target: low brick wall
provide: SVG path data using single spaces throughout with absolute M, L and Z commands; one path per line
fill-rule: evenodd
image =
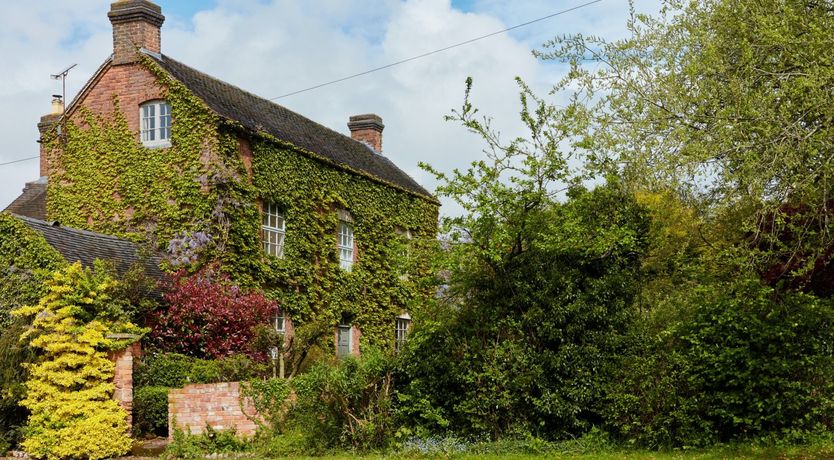
M 194 434 L 202 433 L 207 425 L 217 430 L 226 430 L 235 428 L 238 435 L 254 435 L 258 425 L 246 416 L 257 417 L 257 412 L 252 404 L 251 400 L 245 399 L 242 410 L 240 398 L 240 382 L 225 382 L 212 384 L 196 384 L 188 385 L 181 389 L 171 389 L 168 396 L 169 437 L 173 436 L 175 425 L 180 430 Z

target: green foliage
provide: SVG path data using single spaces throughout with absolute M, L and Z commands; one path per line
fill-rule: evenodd
M 45 241 L 42 236 L 8 213 L 2 212 L 0 216 L 0 271 L 0 327 L 5 328 L 11 323 L 10 311 L 27 304 L 35 303 L 44 292 L 42 284 L 48 272 L 67 264 L 60 254 Z
M 43 281 L 48 278 L 49 272 L 66 264 L 63 258 L 41 236 L 14 217 L 5 212 L 0 214 L 0 279 L 0 439 L 13 446 L 18 443 L 20 435 L 20 428 L 25 422 L 27 411 L 18 404 L 25 394 L 23 383 L 28 375 L 22 364 L 34 360 L 34 352 L 24 343 L 19 340 L 25 322 L 11 318 L 10 312 L 25 305 L 35 304 L 45 292 Z
M 41 351 L 35 363 L 27 365 L 29 376 L 26 382 L 26 397 L 20 403 L 30 411 L 22 447 L 34 458 L 78 458 L 97 459 L 123 455 L 131 446 L 125 412 L 112 397 L 114 389 L 114 365 L 107 354 L 126 345 L 107 336 L 114 332 L 142 333 L 141 329 L 121 321 L 125 312 L 117 310 L 109 294 L 117 283 L 107 276 L 92 272 L 77 263 L 56 272 L 46 284 L 47 292 L 37 306 L 26 306 L 14 311 L 14 315 L 31 320 L 31 325 L 21 336 L 31 347 Z
M 392 360 L 377 350 L 369 349 L 361 359 L 347 358 L 335 364 L 320 363 L 292 382 L 298 399 L 293 409 L 293 420 L 306 435 L 309 444 L 319 449 L 341 445 L 362 449 L 382 447 L 386 445 L 393 430 L 391 405 L 392 379 Z
M 830 83 L 834 75 L 829 56 L 834 40 L 829 32 L 834 25 L 830 2 L 769 0 L 754 2 L 743 0 L 710 0 L 704 1 L 664 0 L 659 16 L 633 15 L 628 23 L 629 36 L 612 42 L 599 37 L 575 35 L 554 39 L 537 53 L 541 58 L 569 61 L 572 69 L 554 89 L 574 92 L 572 110 L 593 121 L 584 132 L 584 139 L 599 163 L 606 167 L 622 167 L 628 183 L 651 189 L 674 189 L 683 196 L 699 198 L 713 220 L 705 233 L 717 249 L 729 239 L 731 245 L 746 235 L 761 239 L 758 250 L 724 254 L 757 270 L 776 261 L 800 259 L 789 271 L 798 276 L 815 265 L 817 256 L 825 254 L 834 240 L 828 224 L 834 166 L 829 153 L 834 130 L 834 106 L 819 102 L 830 99 Z M 786 204 L 803 214 L 805 225 L 792 225 L 781 208 Z M 785 241 L 783 231 L 797 237 Z
M 162 456 L 163 459 L 201 459 L 210 454 L 230 454 L 244 452 L 249 448 L 250 444 L 248 440 L 239 438 L 234 430 L 217 431 L 210 426 L 206 426 L 204 432 L 198 435 L 192 435 L 179 430 L 175 430 L 172 441 L 167 447 Z
M 255 418 L 261 429 L 268 428 L 261 421 L 265 420 L 273 433 L 281 433 L 284 429 L 292 403 L 288 399 L 291 393 L 291 381 L 286 379 L 273 378 L 265 380 L 251 380 L 242 384 L 241 389 L 241 397 L 250 399 L 259 417 Z
M 135 365 L 134 376 L 134 382 L 137 387 L 157 387 L 180 388 L 191 383 L 212 383 L 228 381 L 240 381 L 249 380 L 266 374 L 266 368 L 264 364 L 255 362 L 244 355 L 235 355 L 219 360 L 206 360 L 173 353 L 149 353 L 140 362 Z
M 625 330 L 634 319 L 633 302 L 640 284 L 640 254 L 645 251 L 648 228 L 645 211 L 614 183 L 591 191 L 573 189 L 566 204 L 553 203 L 534 218 L 530 215 L 520 253 L 506 252 L 501 259 L 479 265 L 483 258 L 460 265 L 453 289 L 464 291 L 457 308 L 444 316 L 417 325 L 402 355 L 402 388 L 399 395 L 400 413 L 413 424 L 435 433 L 450 430 L 460 435 L 502 438 L 522 432 L 552 439 L 580 434 L 599 421 L 599 403 L 615 357 L 627 346 Z
M 153 387 L 145 386 L 134 389 L 134 396 L 132 409 L 133 413 L 133 431 L 137 434 L 154 434 L 158 436 L 168 436 L 168 396 L 169 388 L 165 387 Z
M 326 323 L 331 329 L 322 339 L 329 341 L 332 328 L 347 318 L 362 330 L 363 343 L 393 347 L 393 318 L 429 297 L 432 292 L 425 282 L 430 274 L 429 260 L 423 255 L 433 244 L 437 223 L 437 203 L 380 183 L 357 173 L 326 166 L 312 153 L 299 151 L 276 140 L 261 140 L 253 144 L 253 183 L 263 201 L 273 203 L 283 210 L 287 219 L 286 244 L 283 259 L 268 258 L 259 276 L 295 323 Z M 338 221 L 336 209 L 345 209 L 351 214 L 358 253 L 357 262 L 350 273 L 340 269 L 335 241 Z M 412 258 L 399 257 L 403 242 L 396 229 L 410 230 L 414 238 L 406 243 L 413 249 Z
M 609 420 L 620 434 L 650 446 L 707 445 L 741 439 L 772 437 L 804 437 L 811 432 L 830 429 L 834 390 L 829 377 L 834 370 L 833 343 L 834 303 L 801 293 L 779 293 L 755 279 L 743 278 L 736 281 L 704 284 L 680 295 L 674 308 L 684 310 L 683 320 L 669 322 L 624 360 L 619 373 L 610 386 Z

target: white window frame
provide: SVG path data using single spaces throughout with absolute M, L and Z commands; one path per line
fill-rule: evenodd
M 283 258 L 286 236 L 286 218 L 284 214 L 277 205 L 270 203 L 265 203 L 263 210 L 262 220 L 263 244 L 263 249 L 266 254 L 279 258 Z M 270 238 L 274 236 L 274 241 Z
M 407 313 L 396 317 L 395 322 L 395 346 L 397 351 L 399 351 L 407 340 L 411 325 L 412 319 Z
M 338 230 L 338 244 L 340 268 L 349 272 L 351 271 L 354 263 L 354 249 L 355 241 L 352 223 L 345 220 L 340 220 Z
M 140 126 L 140 138 L 144 146 L 151 148 L 171 147 L 171 136 L 172 114 L 170 104 L 164 100 L 155 100 L 141 104 L 139 108 Z
M 286 334 L 286 317 L 281 310 L 277 311 L 276 312 L 273 320 L 273 324 L 275 331 L 281 334 Z
M 344 324 L 337 325 L 336 356 L 342 358 L 353 354 L 353 326 Z M 348 349 L 346 354 L 342 355 L 339 354 L 339 346 L 340 332 L 344 329 L 346 329 L 348 334 Z

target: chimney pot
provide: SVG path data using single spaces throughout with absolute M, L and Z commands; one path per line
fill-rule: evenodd
M 161 53 L 161 27 L 165 19 L 159 6 L 148 0 L 122 0 L 112 3 L 108 15 L 113 28 L 114 56 L 113 61 L 114 65 L 135 63 L 139 57 L 137 50 L 143 49 L 157 54 Z
M 382 118 L 375 114 L 365 114 L 361 115 L 356 115 L 349 118 L 348 126 L 351 132 L 351 137 L 355 140 L 365 143 L 378 153 L 382 153 L 382 133 L 384 129 Z
M 64 112 L 64 106 L 62 96 L 58 95 L 53 95 L 52 104 L 52 110 L 50 115 L 62 115 Z

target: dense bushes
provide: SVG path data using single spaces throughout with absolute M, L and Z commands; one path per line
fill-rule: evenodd
M 136 388 L 134 392 L 133 407 L 133 432 L 136 434 L 152 434 L 158 436 L 168 436 L 168 396 L 169 388 L 165 387 L 145 386 Z
M 647 245 L 648 219 L 644 210 L 615 184 L 590 191 L 574 189 L 567 204 L 554 204 L 529 218 L 524 249 L 517 253 L 504 253 L 499 260 L 470 260 L 467 268 L 457 274 L 456 288 L 466 293 L 460 305 L 446 316 L 417 326 L 404 353 L 401 373 L 400 412 L 418 426 L 436 433 L 452 428 L 457 435 L 503 437 L 527 433 L 553 439 L 578 435 L 601 421 L 598 411 L 604 383 L 610 379 L 614 358 L 625 348 L 628 328 L 634 317 L 633 299 L 640 286 L 640 257 Z
M 216 272 L 212 267 L 208 267 L 190 276 L 183 270 L 175 274 L 165 289 L 164 300 L 168 306 L 151 313 L 150 324 L 152 328 L 150 339 L 153 346 L 166 351 L 179 353 L 200 358 L 220 358 L 240 353 L 247 353 L 254 357 L 265 358 L 264 352 L 252 349 L 254 330 L 258 325 L 268 324 L 276 313 L 277 305 L 258 292 L 245 292 L 231 282 L 228 277 Z
M 262 363 L 258 363 L 243 355 L 234 355 L 218 360 L 206 360 L 174 353 L 150 353 L 135 365 L 134 376 L 134 382 L 137 387 L 148 386 L 155 386 L 175 388 L 180 388 L 190 383 L 211 383 L 227 381 L 238 381 L 247 380 L 265 375 L 267 367 Z
M 780 293 L 757 279 L 743 278 L 736 281 L 704 284 L 677 296 L 674 308 L 684 312 L 682 319 L 659 325 L 659 332 L 647 336 L 635 353 L 623 360 L 622 371 L 612 382 L 606 411 L 611 425 L 621 436 L 652 446 L 706 445 L 745 438 L 778 437 L 800 437 L 817 430 L 831 428 L 834 400 L 834 303 L 801 293 Z

